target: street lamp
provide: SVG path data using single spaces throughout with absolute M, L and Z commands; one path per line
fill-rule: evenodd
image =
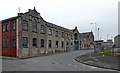
M 109 33 L 108 35 L 107 33 L 107 41 L 108 39 Z
M 91 25 L 95 25 L 95 37 L 94 41 L 97 40 L 96 29 L 97 31 L 97 23 L 90 23 Z M 94 44 L 94 53 L 95 51 L 96 46 Z
M 95 25 L 95 35 L 95 39 L 98 39 L 96 37 L 97 37 L 96 33 L 97 27 L 97 23 L 90 23 L 91 25 Z
M 99 32 L 100 28 L 98 28 L 98 48 L 100 52 L 99 45 Z

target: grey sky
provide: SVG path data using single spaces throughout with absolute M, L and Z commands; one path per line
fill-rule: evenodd
M 0 9 L 0 20 L 1 20 L 14 16 L 16 16 L 18 12 L 18 8 L 20 7 L 20 12 L 24 12 L 23 13 L 28 11 L 28 9 L 33 9 L 35 5 L 37 11 L 41 13 L 41 15 L 46 21 L 51 22 L 64 27 L 71 29 L 74 29 L 76 25 L 81 33 L 84 32 L 95 31 L 95 27 L 94 25 L 90 25 L 91 22 L 96 23 L 97 23 L 97 25 L 100 29 L 100 35 L 101 39 L 107 40 L 107 34 L 109 34 L 109 39 L 110 39 L 112 35 L 112 37 L 116 36 L 118 33 L 118 1 L 120 0 L 1 0 Z

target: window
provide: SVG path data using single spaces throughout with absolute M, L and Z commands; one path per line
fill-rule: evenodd
M 28 38 L 27 37 L 23 37 L 22 44 L 22 45 L 24 48 L 28 47 Z
M 61 44 L 62 46 L 60 47 L 64 48 L 64 44 L 63 40 Z
M 71 43 L 71 49 L 73 47 L 73 43 Z
M 64 32 L 62 32 L 62 37 L 64 37 Z
M 41 46 L 43 49 L 44 45 L 44 39 L 41 39 Z
M 15 27 L 16 23 L 14 21 L 13 26 L 13 30 L 15 30 Z
M 3 24 L 2 28 L 2 32 L 5 32 L 5 26 Z
M 37 39 L 35 38 L 33 38 L 33 47 L 37 47 Z
M 9 48 L 9 38 L 7 36 L 6 43 L 6 47 Z
M 5 48 L 5 39 L 3 37 L 2 42 L 2 47 Z
M 49 48 L 51 48 L 51 44 L 52 44 L 51 40 L 49 40 Z
M 15 36 L 13 36 L 13 40 L 12 45 L 13 47 L 17 46 L 15 44 Z
M 78 36 L 76 32 L 75 34 L 75 40 L 79 39 L 78 38 Z
M 66 46 L 68 49 L 69 45 L 67 41 L 67 46 Z
M 22 29 L 24 30 L 28 30 L 28 22 L 24 20 L 22 24 Z
M 44 34 L 45 32 L 44 25 L 41 25 L 41 33 Z
M 33 28 L 32 26 L 33 32 L 37 32 L 37 22 L 34 18 L 33 23 Z
M 58 48 L 58 41 L 56 41 L 56 48 Z
M 67 37 L 68 39 L 68 35 L 67 33 Z
M 6 29 L 7 33 L 9 30 L 9 26 L 10 25 L 6 24 Z
M 49 35 L 52 35 L 52 31 L 53 30 L 49 29 Z
M 72 40 L 72 36 L 71 34 L 71 38 Z
M 58 36 L 58 31 L 56 31 L 56 36 Z

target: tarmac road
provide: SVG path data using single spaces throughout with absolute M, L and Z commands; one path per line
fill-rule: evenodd
M 2 67 L 3 71 L 111 71 L 111 70 L 99 68 L 85 65 L 77 62 L 74 60 L 77 55 L 81 55 L 87 53 L 91 52 L 89 51 L 93 52 L 93 50 L 78 50 L 80 51 L 76 51 L 61 53 L 52 55 L 40 57 L 31 58 L 29 59 L 15 60 L 11 60 L 3 59 L 2 62 Z

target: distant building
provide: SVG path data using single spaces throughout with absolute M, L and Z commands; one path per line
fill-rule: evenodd
M 104 49 L 111 49 L 113 45 L 112 39 L 108 39 L 110 40 L 107 40 L 107 42 L 103 42 Z
M 95 48 L 95 52 L 101 51 L 103 47 L 103 41 L 105 40 L 101 40 L 97 41 L 94 41 Z
M 120 49 L 120 35 L 116 35 L 118 36 L 114 37 L 114 44 L 117 46 L 115 47 L 119 47 Z
M 93 49 L 94 47 L 94 37 L 93 32 L 87 32 L 85 33 L 80 33 L 80 49 Z
M 20 57 L 18 58 L 28 57 L 39 56 L 40 54 L 53 52 L 60 51 L 67 51 L 72 49 L 72 50 L 89 49 L 93 48 L 93 46 L 94 36 L 92 32 L 86 33 L 79 33 L 79 32 L 76 26 L 75 29 L 71 30 L 57 25 L 46 21 L 39 15 L 41 14 L 37 12 L 35 8 L 33 10 L 29 9 L 28 12 L 24 13 L 18 13 L 18 16 L 17 16 L 3 20 L 2 21 L 2 26 L 1 24 L 2 30 L 2 55 L 9 56 Z

